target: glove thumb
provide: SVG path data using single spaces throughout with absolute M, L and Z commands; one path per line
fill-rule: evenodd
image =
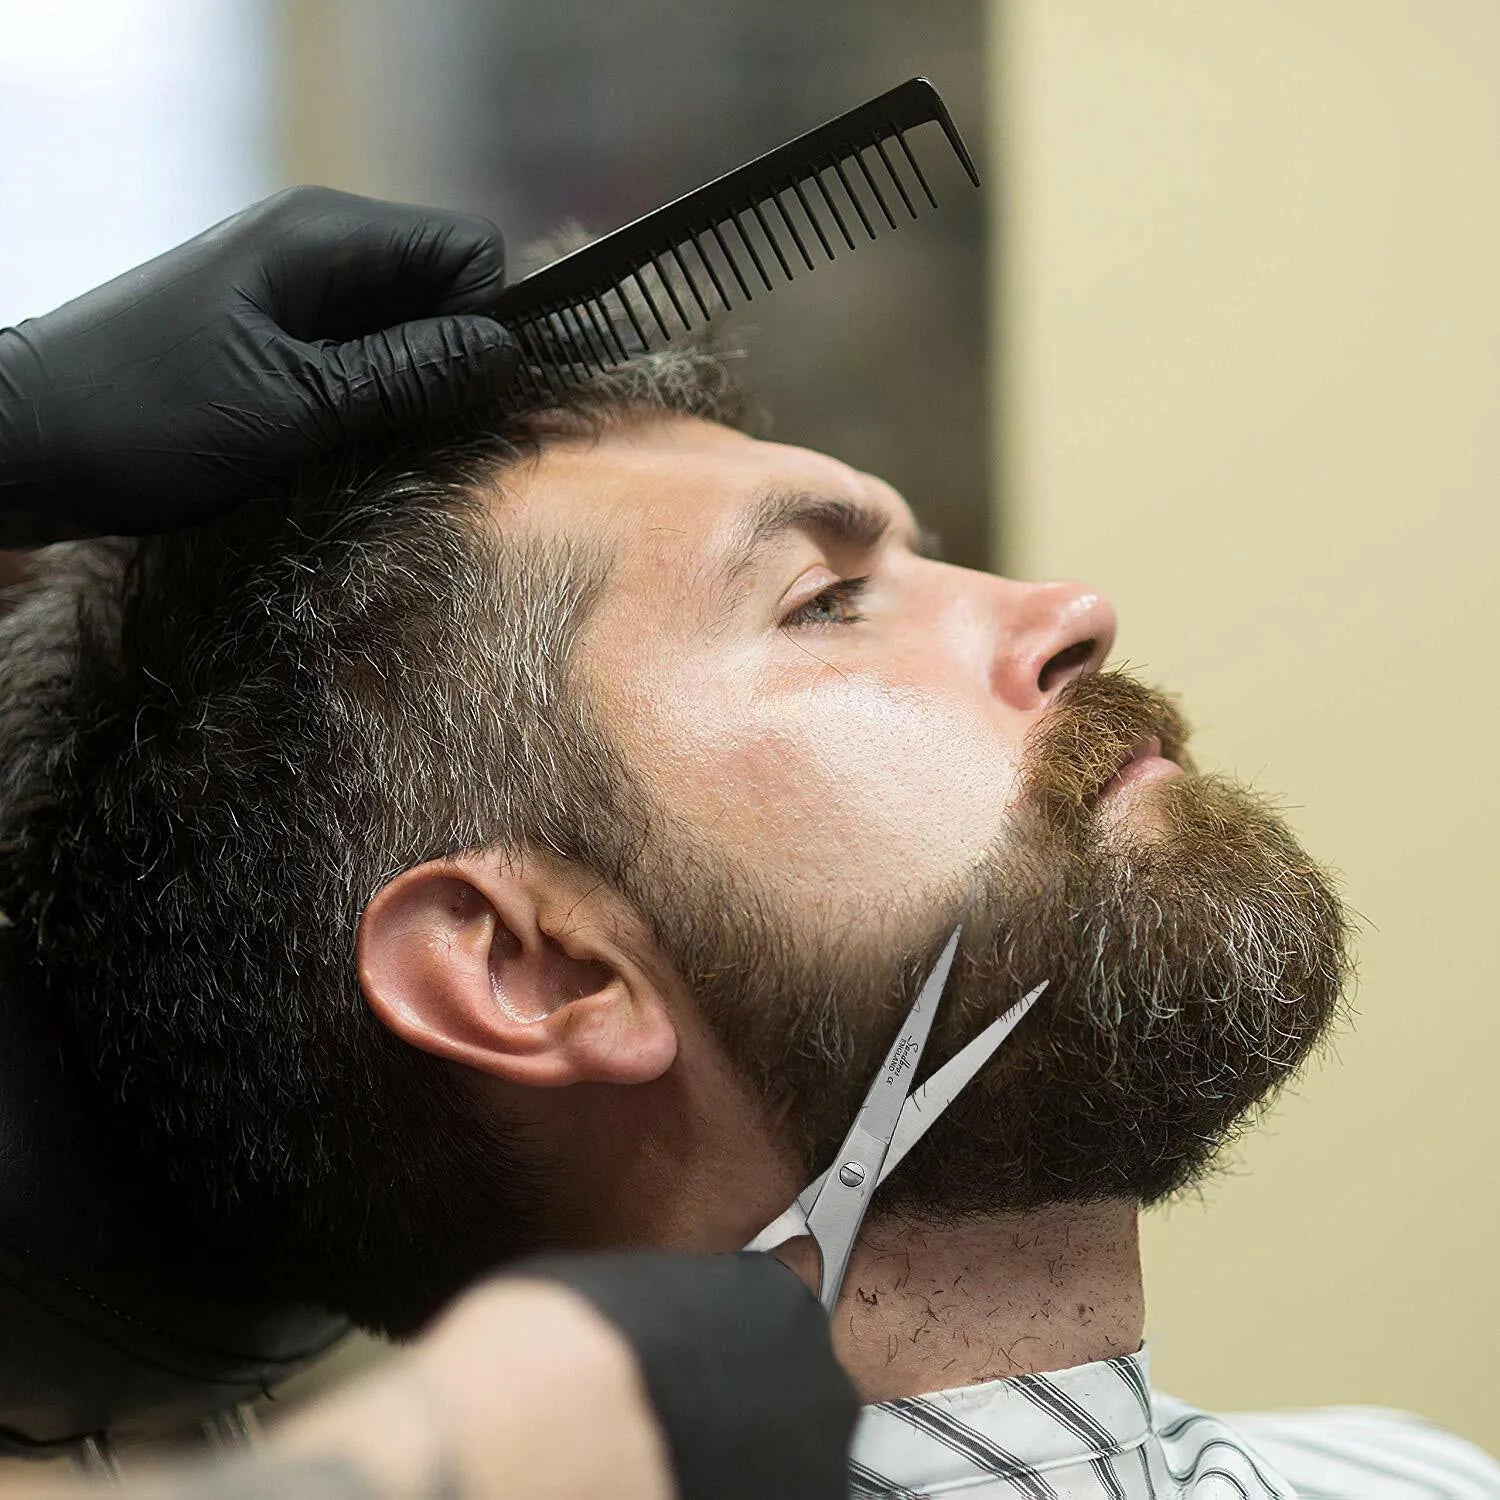
M 498 395 L 509 384 L 520 362 L 520 351 L 505 327 L 482 315 L 451 315 L 408 322 L 349 342 L 328 347 L 323 357 L 326 403 L 340 425 L 342 439 L 352 440 L 395 427 L 421 424 Z

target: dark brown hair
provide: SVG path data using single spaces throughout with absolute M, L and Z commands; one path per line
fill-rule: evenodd
M 368 1012 L 353 972 L 354 932 L 368 897 L 398 871 L 430 858 L 491 847 L 543 846 L 613 877 L 636 835 L 623 779 L 568 679 L 569 646 L 608 567 L 586 544 L 544 547 L 492 522 L 483 495 L 557 436 L 668 411 L 739 424 L 745 414 L 728 356 L 700 348 L 642 358 L 574 389 L 544 412 L 481 412 L 447 428 L 354 454 L 303 480 L 289 500 L 257 502 L 212 525 L 155 538 L 61 545 L 40 556 L 23 602 L 0 626 L 0 901 L 114 1103 L 196 1221 L 263 1281 L 397 1334 L 411 1330 L 461 1285 L 528 1241 L 526 1188 L 497 1123 L 476 1118 L 440 1064 L 391 1037 Z

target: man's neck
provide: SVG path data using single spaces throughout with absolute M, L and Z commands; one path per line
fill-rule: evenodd
M 852 1255 L 832 1324 L 836 1351 L 866 1400 L 872 1402 L 1027 1373 L 1055 1370 L 1135 1352 L 1141 1346 L 1144 1312 L 1135 1203 L 1120 1201 L 1004 1216 L 956 1227 L 926 1228 L 879 1217 L 878 1202 Z M 554 1164 L 554 1245 L 576 1249 L 644 1244 L 690 1251 L 726 1251 L 746 1243 L 801 1189 L 801 1169 L 745 1085 L 712 1046 L 682 1047 L 674 1067 L 648 1088 L 583 1087 L 531 1092 L 530 1108 L 545 1138 L 571 1142 L 574 1155 Z M 812 1287 L 818 1285 L 817 1247 L 805 1236 L 775 1252 Z
M 1114 1203 L 1056 1209 L 929 1231 L 887 1221 L 867 1225 L 852 1257 L 833 1322 L 835 1348 L 865 1400 L 874 1402 L 1028 1373 L 1051 1371 L 1135 1352 L 1141 1345 L 1144 1311 L 1135 1204 Z M 781 1257 L 802 1274 L 813 1274 L 816 1254 L 807 1240 L 787 1246 Z

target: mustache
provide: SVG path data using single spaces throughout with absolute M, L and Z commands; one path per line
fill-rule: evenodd
M 1084 674 L 1066 685 L 1027 742 L 1020 764 L 1021 802 L 1048 826 L 1075 832 L 1086 826 L 1107 783 L 1142 744 L 1154 738 L 1160 741 L 1162 755 L 1191 772 L 1197 770 L 1186 750 L 1191 731 L 1175 699 L 1118 669 Z

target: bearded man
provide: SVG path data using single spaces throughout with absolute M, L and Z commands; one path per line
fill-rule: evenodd
M 1117 626 L 1105 597 L 1079 584 L 1017 582 L 943 564 L 891 487 L 824 455 L 751 436 L 727 360 L 700 350 L 639 358 L 536 411 L 492 413 L 396 449 L 366 449 L 276 501 L 170 537 L 54 549 L 0 644 L 0 899 L 130 1129 L 243 1274 L 402 1338 L 476 1277 L 525 1250 L 646 1246 L 706 1252 L 736 1250 L 792 1199 L 841 1140 L 918 980 L 960 918 L 964 941 L 928 1055 L 933 1067 L 1040 980 L 1045 997 L 877 1197 L 834 1316 L 836 1347 L 869 1404 L 852 1453 L 854 1489 L 878 1495 L 1496 1495 L 1500 1473 L 1468 1445 L 1393 1413 L 1322 1413 L 1228 1424 L 1149 1390 L 1136 1215 L 1201 1178 L 1224 1143 L 1292 1075 L 1337 1015 L 1348 971 L 1348 921 L 1330 878 L 1253 792 L 1194 768 L 1173 701 L 1106 665 Z

